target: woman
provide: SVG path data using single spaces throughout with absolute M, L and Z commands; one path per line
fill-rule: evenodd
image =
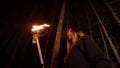
M 95 42 L 86 35 L 81 32 L 79 32 L 79 31 L 75 29 L 70 28 L 68 29 L 67 38 L 67 54 L 65 58 L 64 59 L 65 67 L 68 68 L 111 68 L 111 66 L 108 60 L 100 49 Z

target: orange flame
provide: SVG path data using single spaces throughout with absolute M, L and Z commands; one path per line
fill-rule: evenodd
M 32 31 L 37 31 L 43 29 L 45 28 L 43 27 L 50 27 L 50 25 L 44 24 L 42 25 L 33 25 Z

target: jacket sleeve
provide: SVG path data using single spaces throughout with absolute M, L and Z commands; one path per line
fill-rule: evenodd
M 89 59 L 91 63 L 93 68 L 111 68 L 110 62 L 109 61 L 102 51 L 99 47 L 92 39 L 88 37 L 84 37 L 83 39 L 84 39 L 85 48 L 87 49 L 85 49 Z

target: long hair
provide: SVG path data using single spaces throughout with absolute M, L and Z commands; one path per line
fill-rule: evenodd
M 88 36 L 86 34 L 79 29 L 75 29 L 71 28 L 74 33 L 76 33 L 76 35 L 80 37 L 84 36 Z

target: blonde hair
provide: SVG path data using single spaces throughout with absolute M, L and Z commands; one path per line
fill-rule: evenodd
M 73 40 L 75 44 L 77 42 L 78 38 L 85 36 L 86 36 L 83 32 L 79 31 L 78 32 L 74 32 L 74 40 Z
M 82 37 L 82 36 L 86 36 L 84 33 L 78 30 L 73 29 L 71 28 L 75 35 L 76 33 L 78 37 L 79 36 Z
M 77 32 L 76 32 L 78 36 L 82 37 L 86 35 L 82 32 L 80 31 L 79 31 Z

